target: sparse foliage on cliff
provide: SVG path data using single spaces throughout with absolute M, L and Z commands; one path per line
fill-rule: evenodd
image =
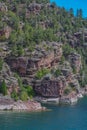
M 18 95 L 15 89 L 14 89 L 12 93 L 11 94 L 11 98 L 12 98 L 16 101 L 19 99 Z
M 3 60 L 4 59 L 0 58 L 0 72 L 2 70 L 3 64 Z
M 20 94 L 20 99 L 23 101 L 27 101 L 28 99 L 28 95 L 26 91 L 22 91 Z
M 32 98 L 35 94 L 33 89 L 32 86 L 27 86 L 27 92 L 29 97 Z
M 61 70 L 59 69 L 57 69 L 54 74 L 56 77 L 60 76 L 61 74 Z
M 64 94 L 67 95 L 71 92 L 71 90 L 68 86 L 64 91 Z
M 44 78 L 42 77 L 44 76 L 50 72 L 49 70 L 44 68 L 45 69 L 42 69 L 38 71 L 37 70 L 36 77 L 38 79 Z
M 75 52 L 75 49 L 70 46 L 69 44 L 65 44 L 64 46 L 63 44 L 63 53 L 65 57 L 66 57 L 72 53 L 73 52 Z

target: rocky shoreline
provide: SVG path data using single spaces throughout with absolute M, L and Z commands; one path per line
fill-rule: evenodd
M 33 111 L 44 111 L 47 109 L 44 107 L 42 107 L 40 103 L 36 101 L 32 100 L 29 100 L 25 102 L 25 101 L 18 100 L 17 102 L 13 101 L 10 97 L 6 96 L 0 96 L 0 111 L 26 111 L 30 112 Z
M 68 104 L 73 105 L 71 104 L 76 104 L 80 98 L 83 98 L 86 94 L 87 96 L 87 92 L 86 87 L 85 89 L 81 89 L 80 93 L 77 94 L 73 93 L 69 95 L 61 97 L 62 98 L 58 97 L 54 98 L 50 98 L 42 97 L 38 96 L 31 100 L 25 101 L 18 100 L 17 102 L 13 100 L 13 99 L 8 96 L 4 96 L 0 95 L 0 111 L 25 111 L 32 112 L 43 111 L 47 110 L 46 107 L 42 107 L 41 104 L 41 103 L 48 104 Z
M 71 104 L 76 104 L 80 98 L 82 98 L 87 95 L 87 93 L 86 89 L 83 89 L 79 92 L 81 93 L 75 94 L 73 93 L 69 95 L 61 97 L 60 99 L 60 97 L 54 98 L 49 98 L 39 97 L 39 96 L 35 98 L 35 100 L 41 103 L 48 104 L 68 104 L 73 105 Z

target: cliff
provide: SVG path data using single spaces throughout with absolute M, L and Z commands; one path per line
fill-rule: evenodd
M 29 1 L 19 1 L 12 2 L 9 0 L 4 0 L 4 2 L 1 0 L 0 5 L 0 63 L 0 93 L 6 94 L 10 96 L 16 101 L 21 99 L 25 101 L 35 96 L 40 96 L 46 98 L 59 98 L 61 99 L 65 97 L 73 97 L 79 94 L 83 88 L 87 83 L 87 77 L 86 79 L 87 70 L 86 66 L 87 62 L 87 50 L 86 46 L 87 38 L 87 20 L 82 17 L 82 15 L 78 15 L 77 17 L 74 17 L 73 11 L 69 10 L 68 12 L 63 8 L 57 7 L 54 3 L 50 4 L 48 0 L 44 1 L 42 0 L 40 1 L 36 0 L 35 2 Z

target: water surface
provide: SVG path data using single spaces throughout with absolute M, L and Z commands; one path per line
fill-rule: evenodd
M 46 112 L 29 113 L 22 112 L 18 113 L 6 112 L 0 112 L 0 130 L 87 130 L 87 98 L 86 98 L 79 100 L 78 104 L 71 106 L 58 106 L 48 105 L 47 107 L 51 109 L 52 109 L 52 111 Z

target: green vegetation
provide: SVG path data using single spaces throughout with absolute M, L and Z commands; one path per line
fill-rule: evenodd
M 20 99 L 23 101 L 27 101 L 28 99 L 28 95 L 26 91 L 21 91 L 20 95 Z
M 35 94 L 34 95 L 34 91 L 32 87 L 33 86 L 27 86 L 27 92 L 29 97 L 32 98 Z
M 3 80 L 0 90 L 0 91 L 4 96 L 7 95 L 7 87 L 5 81 L 6 80 Z
M 49 70 L 44 68 L 45 69 L 38 70 L 36 74 L 36 78 L 39 79 L 43 78 L 44 76 L 50 72 Z
M 71 92 L 71 88 L 67 87 L 64 91 L 64 94 L 67 95 Z
M 12 98 L 16 101 L 19 99 L 18 95 L 15 89 L 14 89 L 12 93 L 11 94 L 11 98 Z
M 67 35 L 65 35 L 65 33 L 71 35 L 73 35 L 74 32 L 78 31 L 79 28 L 83 28 L 83 26 L 87 27 L 87 20 L 82 18 L 82 10 L 77 10 L 77 17 L 74 17 L 73 10 L 74 9 L 71 9 L 67 12 L 64 8 L 56 7 L 56 5 L 57 4 L 53 3 L 47 7 L 46 3 L 49 3 L 49 0 L 38 0 L 34 1 L 38 4 L 40 4 L 41 8 L 39 12 L 38 10 L 39 15 L 36 15 L 36 13 L 33 14 L 33 13 L 34 12 L 29 13 L 29 17 L 26 16 L 26 8 L 28 11 L 28 8 L 32 2 L 32 0 L 24 0 L 26 1 L 20 0 L 14 0 L 11 4 L 9 0 L 9 3 L 5 0 L 4 1 L 8 8 L 9 9 L 8 12 L 0 12 L 0 19 L 2 19 L 3 16 L 6 16 L 8 20 L 4 22 L 1 20 L 0 23 L 0 28 L 2 29 L 8 25 L 9 26 L 12 28 L 12 31 L 10 36 L 8 40 L 9 43 L 12 51 L 12 54 L 17 56 L 24 55 L 24 48 L 29 47 L 31 51 L 35 46 L 35 44 L 39 44 L 43 41 L 56 41 L 64 43 L 64 44 L 67 43 L 67 49 L 71 50 L 68 45 L 69 41 L 67 37 Z M 21 4 L 25 6 L 21 7 Z M 70 51 L 68 50 L 67 54 Z M 32 4 L 31 7 L 29 8 L 32 8 Z M 60 33 L 60 35 L 57 34 Z M 64 49 L 66 49 L 65 46 Z M 66 53 L 65 50 L 64 53 Z M 6 36 L 1 36 L 4 37 Z M 33 9 L 31 10 L 33 11 Z M 42 25 L 43 23 L 43 27 Z M 45 6 L 42 6 L 43 5 Z M 85 21 L 82 21 L 83 20 Z
M 60 76 L 61 74 L 61 70 L 59 69 L 57 69 L 54 74 L 56 77 Z
M 60 63 L 61 64 L 63 64 L 65 60 L 64 54 L 61 58 Z
M 65 44 L 64 46 L 63 44 L 63 53 L 65 57 L 66 57 L 73 52 L 75 52 L 75 49 L 70 46 L 69 44 Z
M 76 74 L 76 69 L 73 65 L 72 67 L 73 73 Z
M 28 99 L 29 98 L 33 98 L 34 94 L 34 90 L 33 90 L 32 86 L 30 86 L 24 85 L 26 86 L 23 85 L 21 77 L 16 73 L 15 72 L 15 76 L 18 80 L 18 82 L 21 92 L 21 94 L 19 96 L 14 89 L 13 93 L 12 91 L 11 97 L 15 100 L 17 101 L 19 99 L 23 100 L 23 101 Z
M 16 73 L 13 75 L 17 78 L 19 87 L 22 89 L 23 87 L 22 80 L 20 76 Z
M 3 60 L 4 59 L 0 58 L 0 72 L 2 70 L 3 64 Z
M 16 90 L 14 89 L 11 94 L 11 96 L 15 101 L 19 100 L 19 99 L 23 101 L 27 101 L 30 97 L 31 100 L 35 94 L 34 95 L 34 91 L 32 87 L 33 86 L 26 86 L 22 87 L 22 88 L 20 93 L 16 92 Z

